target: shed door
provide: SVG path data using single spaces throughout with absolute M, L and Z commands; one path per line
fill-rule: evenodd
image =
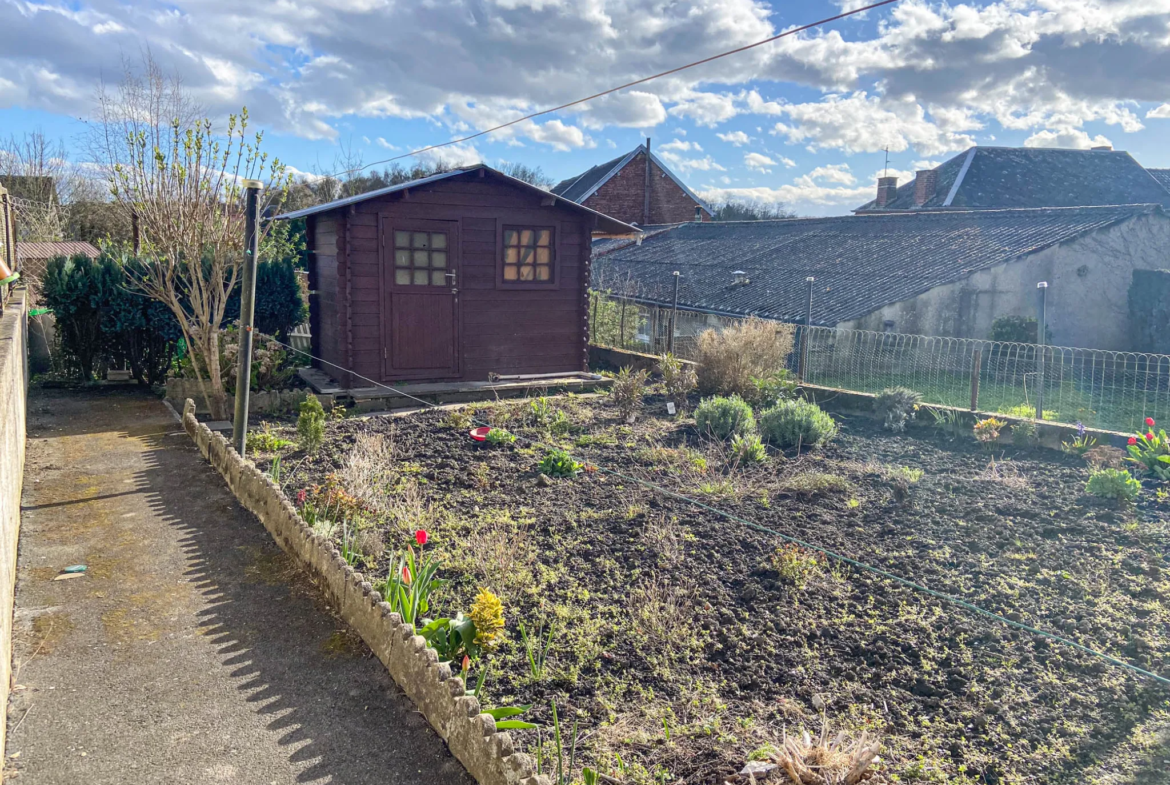
M 383 221 L 383 294 L 383 365 L 385 378 L 456 378 L 460 376 L 458 275 L 459 271 L 459 226 L 457 221 L 409 220 L 385 217 Z

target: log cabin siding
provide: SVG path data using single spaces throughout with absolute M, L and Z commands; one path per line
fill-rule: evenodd
M 315 250 L 313 262 L 319 292 L 312 302 L 318 312 L 311 315 L 315 344 L 323 357 L 370 379 L 387 382 L 411 377 L 390 371 L 393 359 L 387 289 L 393 266 L 384 266 L 387 225 L 412 221 L 454 221 L 458 227 L 457 284 L 456 348 L 459 375 L 435 377 L 485 381 L 491 373 L 504 375 L 584 371 L 587 352 L 587 286 L 591 234 L 596 218 L 503 182 L 470 174 L 367 200 L 307 217 Z M 510 288 L 499 281 L 503 226 L 553 227 L 555 243 L 555 283 L 545 288 Z M 337 379 L 338 368 L 322 368 Z

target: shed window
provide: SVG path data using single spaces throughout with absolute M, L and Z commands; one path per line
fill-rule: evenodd
M 552 227 L 505 227 L 503 234 L 503 282 L 511 283 L 553 284 L 554 280 L 555 244 Z
M 445 275 L 448 269 L 447 248 L 447 234 L 442 232 L 404 231 L 394 231 L 394 284 L 401 285 L 442 286 L 446 284 Z

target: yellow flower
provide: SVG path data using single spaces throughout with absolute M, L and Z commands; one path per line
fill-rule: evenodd
M 471 606 L 469 615 L 476 628 L 475 644 L 488 651 L 493 649 L 503 640 L 504 620 L 502 603 L 498 597 L 488 590 L 481 588 Z

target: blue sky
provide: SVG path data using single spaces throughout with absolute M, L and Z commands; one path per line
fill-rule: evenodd
M 1170 0 L 1017 0 L 971 3 L 902 2 L 704 66 L 444 152 L 447 161 L 524 162 L 559 180 L 628 150 L 650 136 L 656 149 L 693 188 L 706 196 L 782 203 L 804 215 L 840 214 L 870 198 L 888 144 L 891 170 L 905 178 L 976 143 L 1076 147 L 1111 143 L 1150 167 L 1170 167 Z M 99 83 L 117 83 L 124 63 L 136 64 L 147 49 L 215 119 L 247 104 L 255 124 L 266 129 L 266 147 L 302 172 L 326 172 L 340 166 L 343 148 L 369 162 L 448 139 L 837 13 L 854 2 L 769 4 L 753 0 L 330 0 L 312 3 L 295 0 L 252 6 L 226 0 L 80 0 L 0 1 L 0 130 L 17 134 L 36 129 L 68 143 L 72 159 L 85 161 L 83 139 Z

